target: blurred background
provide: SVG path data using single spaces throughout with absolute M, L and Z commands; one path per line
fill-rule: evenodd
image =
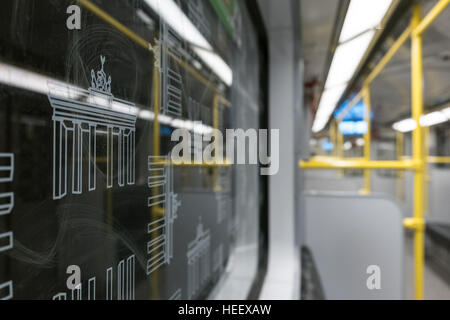
M 0 12 L 0 299 L 107 300 L 196 299 L 450 299 L 450 203 L 447 195 L 450 188 L 450 84 L 450 0 L 38 0 L 4 0 Z M 240 164 L 215 147 L 213 162 L 193 156 L 218 143 L 217 129 L 224 135 L 224 146 L 234 142 L 225 132 L 228 128 L 247 132 L 246 155 L 258 151 L 258 163 Z M 176 129 L 184 129 L 183 141 L 191 152 L 190 161 L 179 163 L 171 160 L 178 142 L 171 138 Z M 252 139 L 251 132 L 269 128 L 269 143 Z M 272 165 L 279 158 L 279 169 L 274 175 L 263 175 L 261 170 Z M 271 155 L 272 163 L 261 161 L 263 154 Z

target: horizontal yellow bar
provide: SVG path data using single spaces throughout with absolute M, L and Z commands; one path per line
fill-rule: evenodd
M 428 164 L 429 163 L 440 164 L 450 163 L 450 157 L 445 157 L 433 156 L 429 156 L 427 159 Z
M 413 35 L 417 36 L 423 34 L 423 33 L 431 24 L 443 11 L 450 3 L 450 0 L 440 0 L 429 12 L 426 16 L 414 30 Z
M 374 169 L 411 170 L 415 170 L 420 167 L 415 162 L 411 160 L 401 161 L 378 161 L 356 160 L 343 160 L 333 159 L 335 160 L 315 161 L 300 161 L 299 164 L 300 168 L 307 169 Z
M 428 156 L 427 159 L 427 163 L 436 164 L 443 164 L 450 163 L 450 157 L 440 156 Z M 403 156 L 402 155 L 401 160 L 410 160 L 413 159 L 409 156 Z
M 350 157 L 346 158 L 330 156 L 316 156 L 310 158 L 310 161 L 324 161 L 322 162 L 341 160 L 365 160 L 365 158 L 363 157 L 356 157 L 352 158 Z
M 403 220 L 403 224 L 405 228 L 413 230 L 422 230 L 422 232 L 425 228 L 425 220 L 422 218 L 406 218 Z

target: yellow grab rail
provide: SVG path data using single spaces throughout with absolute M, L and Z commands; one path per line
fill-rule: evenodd
M 339 120 L 344 113 L 363 98 L 366 100 L 367 110 L 370 110 L 370 85 L 409 37 L 411 38 L 412 92 L 412 110 L 413 118 L 417 123 L 416 128 L 413 132 L 413 158 L 394 161 L 370 161 L 370 150 L 365 145 L 364 159 L 343 159 L 338 153 L 339 158 L 313 158 L 309 161 L 299 161 L 299 167 L 306 169 L 381 169 L 404 170 L 414 170 L 414 210 L 413 217 L 404 220 L 404 226 L 414 230 L 415 287 L 415 297 L 419 300 L 424 299 L 424 281 L 423 277 L 424 261 L 424 241 L 425 223 L 424 216 L 426 195 L 425 188 L 426 162 L 433 163 L 450 163 L 450 157 L 427 157 L 424 148 L 425 142 L 423 129 L 420 125 L 420 118 L 423 113 L 423 47 L 422 34 L 449 4 L 450 0 L 440 0 L 422 20 L 421 15 L 421 8 L 419 4 L 414 5 L 411 24 L 394 43 L 390 49 L 365 80 L 363 88 L 351 101 L 340 115 Z M 365 189 L 367 192 L 370 179 L 365 174 Z M 365 142 L 370 141 L 370 131 L 365 137 Z M 366 121 L 370 121 L 366 113 Z

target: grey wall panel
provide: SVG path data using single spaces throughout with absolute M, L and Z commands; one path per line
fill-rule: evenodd
M 260 6 L 269 36 L 270 74 L 269 125 L 271 129 L 278 129 L 280 137 L 280 167 L 279 172 L 269 178 L 269 258 L 268 269 L 264 286 L 260 298 L 265 299 L 293 299 L 298 298 L 300 292 L 299 285 L 299 251 L 296 245 L 296 230 L 295 203 L 297 195 L 295 188 L 295 179 L 298 168 L 297 164 L 295 143 L 296 125 L 295 119 L 297 102 L 295 93 L 302 84 L 294 82 L 298 77 L 294 74 L 297 70 L 296 65 L 294 44 L 297 40 L 293 32 L 293 10 L 292 0 L 259 0 Z
M 446 169 L 431 167 L 429 170 L 430 180 L 428 184 L 428 197 L 429 209 L 427 217 L 427 221 L 433 222 L 450 224 L 450 199 L 449 195 L 450 185 L 450 170 Z
M 376 172 L 372 172 L 371 177 L 371 188 L 373 192 L 387 194 L 393 197 L 395 197 L 396 193 L 396 178 L 392 177 L 384 176 Z
M 335 170 L 331 171 L 325 170 L 312 170 L 310 171 L 305 171 L 305 189 L 311 191 L 335 191 L 358 192 L 363 186 L 363 181 L 362 177 L 348 177 L 350 176 L 340 177 L 339 172 Z
M 307 243 L 312 251 L 320 275 L 327 299 L 401 299 L 403 295 L 403 236 L 402 215 L 400 209 L 393 201 L 377 196 L 370 196 L 316 195 L 306 194 L 306 217 Z M 369 276 L 366 272 L 369 265 L 376 265 L 380 267 L 381 273 L 381 290 L 369 290 L 366 283 Z

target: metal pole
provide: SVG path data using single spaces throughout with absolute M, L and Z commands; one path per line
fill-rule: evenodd
M 371 118 L 370 120 L 371 108 L 370 88 L 367 84 L 363 89 L 363 95 L 364 103 L 366 107 L 365 112 L 365 121 L 367 124 L 367 131 L 364 136 L 364 159 L 369 162 L 371 158 Z M 360 192 L 363 194 L 370 194 L 371 190 L 371 169 L 364 169 L 364 189 Z
M 417 123 L 416 128 L 413 132 L 413 159 L 417 166 L 414 177 L 414 215 L 413 228 L 415 229 L 414 240 L 415 279 L 415 296 L 417 300 L 423 300 L 424 296 L 424 277 L 423 273 L 424 265 L 424 238 L 425 222 L 423 217 L 424 213 L 424 172 L 425 162 L 423 148 L 423 131 L 420 125 L 420 119 L 423 113 L 423 68 L 422 35 L 417 33 L 413 33 L 412 40 L 411 54 L 412 60 L 412 112 L 413 118 Z M 420 23 L 422 11 L 421 6 L 416 4 L 413 9 L 412 28 L 415 30 Z
M 336 127 L 337 144 L 336 149 L 337 147 L 337 157 L 340 159 L 342 159 L 344 155 L 343 148 L 343 140 L 344 140 L 342 132 L 340 130 L 340 126 L 341 120 L 340 118 L 337 122 Z M 344 170 L 340 170 L 338 174 L 339 178 L 343 178 L 344 176 Z

